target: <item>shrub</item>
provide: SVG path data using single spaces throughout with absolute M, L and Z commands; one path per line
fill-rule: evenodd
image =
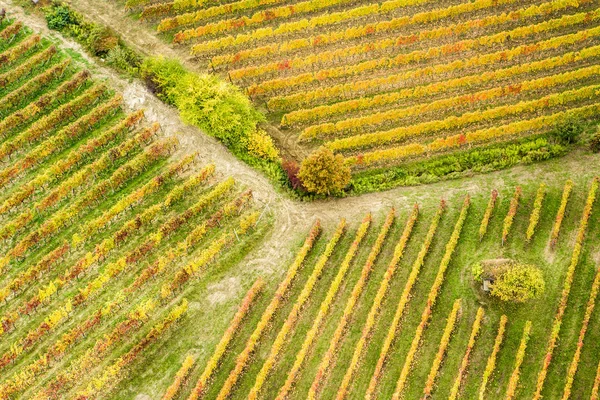
M 323 195 L 329 195 L 334 193 L 338 193 L 347 186 L 350 181 L 351 175 L 350 168 L 344 164 L 344 160 L 342 155 L 336 155 L 329 149 L 325 147 L 321 147 L 305 159 L 302 163 L 298 175 L 303 185 L 308 192 Z
M 484 273 L 484 269 L 481 263 L 477 263 L 472 266 L 472 274 L 474 281 L 478 282 L 482 282 Z
M 302 183 L 298 177 L 298 173 L 300 168 L 297 162 L 288 159 L 283 161 L 282 166 L 287 176 L 290 186 L 295 190 L 303 188 Z
M 597 131 L 594 135 L 590 141 L 590 147 L 591 151 L 595 153 L 599 153 L 600 151 L 600 126 Z
M 59 6 L 50 10 L 45 16 L 48 26 L 51 29 L 60 31 L 69 25 L 76 23 L 76 20 L 74 16 L 70 11 L 68 7 L 63 6 Z
M 579 137 L 584 131 L 584 125 L 579 119 L 570 118 L 558 124 L 549 132 L 549 136 L 557 143 L 562 144 L 572 144 L 577 142 Z
M 109 65 L 120 71 L 135 75 L 137 69 L 141 62 L 141 55 L 138 54 L 124 43 L 116 32 L 105 26 L 97 24 L 88 20 L 82 15 L 70 8 L 69 4 L 56 1 L 43 9 L 44 14 L 49 28 L 60 31 L 65 35 L 72 38 L 83 46 L 92 55 L 98 57 L 106 57 Z
M 141 77 L 155 94 L 164 101 L 176 107 L 175 98 L 170 95 L 176 84 L 186 73 L 185 68 L 176 60 L 161 58 L 146 58 L 140 68 Z
M 93 54 L 100 57 L 106 56 L 109 51 L 117 47 L 119 42 L 118 36 L 109 28 L 95 25 L 92 25 L 88 32 L 86 41 L 88 47 Z
M 273 161 L 278 161 L 280 158 L 279 153 L 273 142 L 272 138 L 264 131 L 260 129 L 250 135 L 248 141 L 248 150 L 250 154 L 258 158 Z
M 261 122 L 265 119 L 252 105 L 249 99 L 236 86 L 220 80 L 215 76 L 188 72 L 179 62 L 159 57 L 145 60 L 141 68 L 142 77 L 151 81 L 166 100 L 177 107 L 184 122 L 197 126 L 224 143 L 228 147 L 240 149 L 246 147 L 251 134 L 256 132 L 257 123 Z
M 187 123 L 201 127 L 227 145 L 234 147 L 246 142 L 251 133 L 256 132 L 256 124 L 264 119 L 253 107 L 248 99 L 234 86 L 226 83 L 213 76 L 206 75 L 186 74 L 173 90 L 173 95 L 181 114 L 182 119 Z
M 544 293 L 545 285 L 542 273 L 539 269 L 533 266 L 529 265 L 515 263 L 507 266 L 496 276 L 496 279 L 491 286 L 491 294 L 503 301 L 522 303 L 530 299 L 534 299 L 539 297 Z
M 140 64 L 141 60 L 139 56 L 128 48 L 124 47 L 119 44 L 115 47 L 109 50 L 106 56 L 106 63 L 111 66 L 117 69 L 122 71 L 126 71 L 130 73 L 134 73 L 137 69 L 136 67 Z

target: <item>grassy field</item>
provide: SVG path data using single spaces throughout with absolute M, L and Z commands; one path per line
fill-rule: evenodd
M 552 152 L 545 136 L 551 127 L 569 117 L 594 119 L 597 114 L 598 92 L 597 42 L 599 14 L 594 1 L 487 0 L 467 1 L 392 0 L 373 3 L 341 0 L 315 1 L 250 1 L 204 2 L 193 0 L 127 0 L 125 5 L 176 47 L 188 49 L 199 65 L 230 80 L 246 90 L 257 106 L 265 110 L 272 125 L 270 131 L 284 149 L 284 154 L 292 154 L 299 162 L 317 146 L 324 145 L 343 155 L 355 174 L 366 178 L 365 171 L 397 168 L 408 161 L 419 163 L 433 156 L 446 157 L 500 143 L 517 143 L 525 153 Z

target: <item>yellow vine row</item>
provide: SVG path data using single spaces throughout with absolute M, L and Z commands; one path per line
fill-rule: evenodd
M 461 385 L 468 367 L 469 362 L 473 349 L 475 345 L 476 339 L 479 333 L 484 315 L 484 308 L 479 306 L 476 316 L 475 320 L 472 326 L 471 332 L 465 353 L 462 360 L 456 377 L 451 390 L 448 400 L 455 400 L 459 396 Z
M 597 269 L 594 281 L 590 290 L 590 293 L 580 331 L 576 349 L 569 367 L 567 371 L 565 386 L 564 385 L 562 400 L 569 400 L 573 383 L 580 359 L 585 337 L 591 317 L 595 307 L 596 300 L 600 286 L 600 269 Z
M 510 136 L 521 135 L 547 129 L 563 119 L 571 117 L 587 118 L 596 114 L 600 111 L 600 104 L 593 104 L 527 120 L 522 120 L 504 125 L 487 128 L 437 139 L 427 144 L 415 143 L 362 153 L 346 158 L 346 163 L 350 166 L 366 166 L 387 161 L 398 161 L 413 156 L 443 151 L 462 146 L 503 139 Z
M 369 386 L 365 395 L 365 399 L 371 400 L 374 396 L 388 358 L 389 352 L 393 344 L 397 334 L 401 320 L 407 305 L 411 297 L 411 293 L 427 256 L 442 216 L 446 208 L 446 202 L 441 200 L 437 211 L 433 218 L 431 225 L 424 239 L 419 252 L 413 264 L 402 293 L 391 324 L 389 328 L 385 339 L 383 343 L 375 369 L 370 381 Z
M 188 400 L 197 400 L 202 397 L 214 372 L 217 368 L 230 343 L 250 309 L 255 300 L 262 291 L 265 285 L 264 279 L 257 279 L 244 298 L 223 336 L 217 345 L 211 357 L 208 361 L 200 377 L 189 395 Z
M 538 400 L 542 397 L 542 392 L 550 363 L 559 337 L 563 317 L 566 310 L 571 287 L 575 276 L 576 268 L 579 262 L 589 221 L 596 198 L 598 188 L 600 180 L 597 176 L 592 181 L 585 204 L 572 254 L 571 261 L 568 268 L 557 311 L 555 315 L 549 340 L 547 346 L 542 368 L 538 375 L 536 386 L 536 390 L 533 397 L 534 400 Z
M 97 277 L 90 282 L 73 295 L 66 301 L 64 306 L 56 308 L 36 329 L 29 331 L 26 337 L 22 339 L 13 346 L 13 349 L 19 349 L 18 353 L 12 351 L 4 354 L 0 361 L 0 368 L 7 363 L 3 362 L 13 360 L 25 349 L 30 347 L 44 335 L 71 316 L 70 310 L 74 307 L 81 307 L 84 302 L 93 294 L 105 287 L 110 280 L 116 277 L 124 271 L 127 266 L 148 256 L 151 250 L 157 246 L 169 232 L 165 228 L 171 228 L 173 220 L 177 220 L 177 216 L 161 226 L 158 230 L 159 234 L 152 237 L 136 249 L 121 257 L 116 261 L 108 264 Z M 36 297 L 41 302 L 49 295 L 43 292 L 51 289 L 50 294 L 54 294 L 57 290 L 65 284 L 59 281 L 51 282 L 48 289 L 44 289 Z M 181 219 L 186 223 L 193 214 L 185 212 L 188 218 Z M 144 249 L 143 255 L 139 257 L 138 253 L 139 249 Z M 64 313 L 63 310 L 68 310 L 68 313 Z
M 546 192 L 546 186 L 543 182 L 538 189 L 534 202 L 532 213 L 531 213 L 528 227 L 526 233 L 526 239 L 529 243 L 534 235 L 538 223 L 541 215 L 541 210 L 543 202 Z
M 0 387 L 0 394 L 9 395 L 26 387 L 45 370 L 51 367 L 52 360 L 60 359 L 68 348 L 101 322 L 103 318 L 110 316 L 113 310 L 123 305 L 130 296 L 152 278 L 162 273 L 188 250 L 187 238 L 165 255 L 161 256 L 142 271 L 132 284 L 115 295 L 112 300 L 100 308 L 82 324 L 76 326 L 68 332 L 62 335 L 60 339 L 51 346 L 46 353 L 41 355 L 38 359 L 20 370 L 9 383 Z M 224 216 L 230 216 L 240 211 L 244 204 L 249 198 L 246 191 L 237 199 L 225 205 L 210 218 L 211 226 L 219 226 L 213 221 L 218 221 Z M 240 227 L 248 222 L 249 217 L 244 217 L 240 223 Z M 150 311 L 143 304 L 144 314 Z M 122 332 L 114 334 L 115 338 L 121 336 Z M 188 238 L 195 233 L 196 229 L 188 234 Z M 155 300 L 150 300 L 150 304 L 156 304 Z M 140 316 L 136 310 L 136 321 Z M 106 347 L 105 343 L 102 347 Z
M 531 91 L 551 88 L 575 81 L 583 81 L 592 77 L 597 77 L 600 73 L 600 67 L 596 65 L 566 72 L 488 89 L 466 94 L 462 94 L 405 107 L 391 109 L 362 116 L 348 118 L 332 123 L 323 123 L 305 128 L 300 135 L 303 139 L 350 133 L 355 133 L 365 128 L 395 122 L 402 119 L 442 110 L 451 110 L 456 107 L 475 105 L 480 102 L 487 102 L 495 99 L 521 95 Z M 302 109 L 300 114 L 291 113 L 286 115 L 294 116 L 292 120 L 284 116 L 287 125 L 311 122 L 316 118 L 326 119 L 331 116 L 339 114 L 346 114 L 359 110 L 379 107 L 415 97 L 428 96 L 435 93 L 444 92 L 452 87 L 454 82 L 447 81 L 440 84 L 429 85 L 430 91 L 421 91 L 422 87 L 400 90 L 389 94 L 359 99 L 354 103 L 337 103 L 339 107 L 329 106 L 310 116 Z M 457 78 L 461 86 L 470 79 Z M 466 84 L 467 88 L 472 85 Z M 393 99 L 392 103 L 387 102 Z
M 320 330 L 328 312 L 335 299 L 337 294 L 363 239 L 367 233 L 372 221 L 372 217 L 370 213 L 364 218 L 356 233 L 355 237 L 342 262 L 335 277 L 330 286 L 326 296 L 320 305 L 318 314 L 315 319 L 303 342 L 302 346 L 296 355 L 294 363 L 288 374 L 284 384 L 279 391 L 276 399 L 281 400 L 286 399 L 292 388 L 299 374 L 305 359 Z
M 532 324 L 531 321 L 527 321 L 525 325 L 519 347 L 517 351 L 513 371 L 510 377 L 507 389 L 505 400 L 511 400 L 514 398 L 517 388 L 520 376 L 520 368 L 524 359 L 527 346 L 530 337 L 530 333 Z
M 152 300 L 139 303 L 127 316 L 123 321 L 119 322 L 113 330 L 96 341 L 94 345 L 86 350 L 82 355 L 73 360 L 69 366 L 64 367 L 32 397 L 38 400 L 58 399 L 63 391 L 70 389 L 75 384 L 83 380 L 86 373 L 95 366 L 101 364 L 104 359 L 110 355 L 110 351 L 136 329 L 140 328 L 150 318 L 148 314 L 156 308 L 157 304 Z M 14 381 L 20 383 L 20 379 L 27 379 L 27 377 L 18 376 Z M 0 397 L 4 400 L 10 397 Z
M 502 244 L 503 246 L 506 242 L 515 218 L 518 209 L 520 197 L 521 197 L 522 191 L 521 186 L 516 186 L 514 194 L 510 202 L 508 211 L 503 222 L 502 239 Z
M 564 186 L 560 205 L 556 215 L 550 238 L 551 246 L 554 247 L 557 243 L 560 231 L 565 214 L 568 202 L 573 186 L 573 180 L 567 180 Z
M 407 240 L 401 240 L 396 247 L 394 251 L 394 255 L 379 286 L 368 315 L 362 330 L 361 336 L 355 347 L 352 358 L 337 392 L 336 399 L 341 400 L 346 398 L 353 378 L 361 363 L 365 351 L 377 321 L 385 298 L 387 294 L 393 278 L 404 253 Z M 429 232 L 435 232 L 442 213 L 437 213 L 433 221 Z
M 111 389 L 127 375 L 126 371 L 127 367 L 135 361 L 149 345 L 155 342 L 187 312 L 188 306 L 187 300 L 183 299 L 180 305 L 175 306 L 167 316 L 152 327 L 152 329 L 131 348 L 128 352 L 121 356 L 113 363 L 103 369 L 99 377 L 91 379 L 85 388 L 76 393 L 74 399 L 79 400 L 85 400 L 93 398 L 97 398 L 100 394 L 105 394 L 109 393 Z M 36 395 L 36 400 L 40 399 Z
M 480 225 L 479 232 L 479 237 L 481 241 L 487 232 L 489 223 L 491 217 L 496 204 L 497 199 L 498 195 L 498 191 L 494 188 L 491 192 L 489 200 Z
M 249 17 L 244 16 L 228 19 L 223 19 L 213 23 L 208 23 L 202 24 L 198 27 L 178 32 L 174 38 L 174 43 L 182 43 L 191 39 L 209 35 L 213 35 L 234 30 L 241 28 L 247 28 L 277 19 L 284 19 L 296 15 L 313 12 L 351 2 L 351 0 L 307 0 L 289 5 L 283 5 L 256 12 Z M 198 11 L 184 14 L 162 20 L 157 27 L 158 32 L 163 32 L 178 28 L 184 25 L 200 22 L 206 18 L 206 10 L 200 10 Z M 231 5 L 227 3 L 226 7 Z
M 446 7 L 421 12 L 411 15 L 406 15 L 388 20 L 375 22 L 344 29 L 326 32 L 315 36 L 311 36 L 280 42 L 274 42 L 258 47 L 240 51 L 234 54 L 217 55 L 210 60 L 213 67 L 261 57 L 271 54 L 279 55 L 309 47 L 314 48 L 339 42 L 358 39 L 373 35 L 390 32 L 412 24 L 429 23 L 502 4 L 511 4 L 516 0 L 504 0 L 497 2 L 490 0 L 477 0 Z M 513 20 L 518 14 L 518 18 L 522 18 L 523 14 L 528 15 L 530 10 L 541 7 L 547 9 L 561 9 L 576 3 L 572 0 L 561 3 L 555 1 L 531 6 L 527 9 L 521 9 L 501 14 L 451 25 L 446 27 L 438 28 L 409 35 L 410 41 L 418 41 L 438 37 L 443 33 L 463 33 L 473 28 L 495 24 L 492 20 L 504 21 Z
M 332 13 L 326 13 L 307 19 L 283 23 L 274 28 L 268 27 L 253 30 L 249 33 L 239 34 L 234 37 L 230 35 L 214 40 L 198 44 L 192 47 L 192 54 L 199 54 L 228 47 L 240 45 L 260 40 L 266 37 L 272 37 L 306 30 L 338 23 L 348 20 L 374 14 L 390 12 L 399 8 L 423 4 L 430 0 L 389 0 L 382 3 L 381 5 L 376 3 Z M 202 35 L 205 31 L 188 30 L 177 34 L 174 39 L 175 42 L 183 42 L 195 37 L 199 34 Z
M 177 372 L 173 381 L 164 394 L 160 400 L 171 400 L 175 398 L 179 391 L 182 385 L 185 381 L 191 371 L 191 369 L 195 363 L 195 359 L 192 355 L 188 355 L 184 360 L 181 367 Z
M 352 292 L 345 305 L 343 314 L 337 324 L 336 329 L 330 341 L 327 351 L 321 359 L 314 378 L 308 393 L 307 398 L 311 400 L 315 400 L 325 380 L 337 353 L 338 347 L 351 320 L 356 305 L 360 297 L 369 278 L 376 260 L 386 239 L 388 233 L 395 218 L 395 211 L 393 208 L 389 213 L 379 232 L 378 236 L 361 271 L 361 275 L 353 288 Z M 418 207 L 415 205 L 413 212 L 404 230 L 403 237 L 408 236 L 410 233 L 418 215 Z
M 592 389 L 592 394 L 591 392 L 590 400 L 598 400 L 600 397 L 599 392 L 600 394 L 600 362 L 599 362 L 594 382 Z
M 482 382 L 479 389 L 478 396 L 478 400 L 485 400 L 485 394 L 488 382 L 492 375 L 495 369 L 496 365 L 497 356 L 500 350 L 503 341 L 506 328 L 507 320 L 506 315 L 502 315 L 500 319 L 498 330 L 495 338 L 493 347 L 490 355 L 487 360 L 485 369 L 484 370 L 482 378 Z
M 247 341 L 243 351 L 237 356 L 234 368 L 229 375 L 218 395 L 219 400 L 227 398 L 237 382 L 263 334 L 268 327 L 273 316 L 281 305 L 293 281 L 303 264 L 309 252 L 314 245 L 321 231 L 321 225 L 318 219 L 313 225 L 302 247 L 298 252 L 284 279 L 279 285 L 273 298 L 262 315 L 255 329 Z
M 495 46 L 509 41 L 523 38 L 549 31 L 595 21 L 600 18 L 600 9 L 590 13 L 584 12 L 571 15 L 565 15 L 560 18 L 549 20 L 536 24 L 522 26 L 514 29 L 472 39 L 467 39 L 435 47 L 431 47 L 426 50 L 414 50 L 408 53 L 401 53 L 391 58 L 387 57 L 371 60 L 372 66 L 365 69 L 382 68 L 393 68 L 414 63 L 419 63 L 441 57 L 489 46 Z M 250 66 L 229 71 L 229 75 L 232 80 L 248 79 L 279 71 L 299 69 L 324 63 L 341 63 L 341 60 L 353 56 L 366 54 L 371 52 L 371 44 L 364 44 L 348 48 L 326 51 L 292 59 L 254 66 Z
M 334 151 L 349 150 L 366 147 L 377 146 L 401 141 L 437 132 L 441 130 L 456 129 L 471 124 L 488 121 L 529 112 L 536 112 L 542 109 L 560 106 L 579 101 L 597 98 L 600 94 L 600 85 L 592 85 L 550 94 L 537 99 L 521 101 L 515 104 L 503 105 L 488 109 L 463 113 L 459 116 L 450 116 L 442 120 L 429 121 L 409 126 L 398 127 L 390 130 L 364 134 L 337 139 L 327 142 L 326 146 Z
M 422 336 L 427 326 L 435 304 L 445 278 L 445 274 L 459 241 L 463 226 L 466 219 L 470 203 L 470 197 L 466 196 L 459 216 L 457 220 L 450 238 L 446 245 L 445 252 L 439 266 L 438 271 L 433 284 L 428 295 L 427 304 L 422 313 L 420 322 L 417 328 L 397 382 L 392 399 L 397 400 L 401 398 L 403 392 L 415 357 L 421 341 Z
M 317 100 L 335 98 L 338 92 L 345 97 L 356 97 L 356 98 L 340 102 L 341 106 L 317 106 L 312 108 L 298 110 L 285 114 L 285 118 L 282 117 L 282 125 L 292 124 L 311 120 L 310 116 L 306 115 L 307 110 L 314 110 L 325 116 L 330 114 L 334 115 L 340 107 L 352 110 L 358 110 L 375 105 L 393 104 L 395 95 L 397 100 L 405 98 L 418 97 L 444 92 L 459 87 L 476 85 L 490 81 L 503 79 L 522 74 L 529 74 L 533 72 L 547 71 L 591 58 L 597 57 L 600 53 L 600 46 L 593 46 L 576 51 L 527 63 L 522 63 L 509 67 L 483 71 L 479 74 L 467 75 L 457 78 L 439 81 L 406 89 L 397 89 L 403 91 L 403 96 L 389 94 L 381 94 L 370 97 L 364 96 L 364 92 L 373 89 L 379 90 L 383 87 L 388 87 L 404 83 L 424 71 L 420 69 L 365 80 L 318 88 L 312 91 L 301 91 L 285 97 L 273 97 L 268 102 L 269 110 L 296 108 L 312 103 L 312 98 Z M 426 75 L 435 76 L 435 72 L 431 70 Z M 413 90 L 412 94 L 407 90 Z
M 480 54 L 464 59 L 458 59 L 445 63 L 422 67 L 391 75 L 354 82 L 325 87 L 308 92 L 302 92 L 302 96 L 290 95 L 281 97 L 281 101 L 275 96 L 271 105 L 287 104 L 287 99 L 291 103 L 298 101 L 299 105 L 305 101 L 309 102 L 338 95 L 349 90 L 356 90 L 376 88 L 390 84 L 396 84 L 433 75 L 441 75 L 445 73 L 503 62 L 510 61 L 518 57 L 577 43 L 600 35 L 600 30 L 596 27 L 569 34 L 555 36 L 549 39 L 538 42 L 534 45 L 526 44 L 495 52 Z M 249 95 L 258 95 L 289 88 L 295 88 L 310 83 L 358 75 L 364 76 L 366 72 L 390 67 L 390 59 L 384 58 L 364 61 L 353 65 L 348 65 L 295 75 L 270 79 L 251 85 L 246 89 Z M 586 54 L 590 48 L 597 55 L 597 46 L 581 50 L 581 55 Z
M 450 343 L 451 335 L 455 328 L 461 306 L 461 299 L 457 299 L 454 303 L 451 311 L 447 319 L 447 322 L 442 335 L 436 356 L 435 356 L 427 378 L 423 392 L 423 398 L 429 398 L 433 391 L 436 378 L 444 358 L 445 354 Z
M 314 267 L 312 272 L 293 305 L 284 323 L 276 337 L 265 361 L 256 377 L 254 385 L 251 389 L 248 396 L 248 400 L 255 400 L 259 398 L 260 392 L 270 372 L 275 365 L 280 354 L 284 347 L 286 340 L 296 325 L 303 307 L 309 299 L 312 292 L 315 286 L 322 274 L 327 263 L 336 247 L 346 228 L 346 222 L 343 218 Z

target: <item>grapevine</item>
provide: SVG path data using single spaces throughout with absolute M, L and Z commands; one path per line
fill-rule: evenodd
M 520 376 L 520 368 L 524 359 L 527 346 L 528 342 L 530 338 L 530 333 L 532 324 L 531 321 L 527 321 L 525 325 L 519 347 L 517 351 L 514 367 L 511 375 L 509 381 L 506 395 L 505 400 L 510 400 L 514 398 Z

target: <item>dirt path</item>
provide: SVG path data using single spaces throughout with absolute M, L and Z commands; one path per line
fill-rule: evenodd
M 240 183 L 252 188 L 256 201 L 269 209 L 274 215 L 274 227 L 259 251 L 253 254 L 251 263 L 263 269 L 274 270 L 281 268 L 281 258 L 289 258 L 287 252 L 287 239 L 296 238 L 307 230 L 316 218 L 320 218 L 326 227 L 333 228 L 336 221 L 343 217 L 355 222 L 369 211 L 379 215 L 393 206 L 400 208 L 409 207 L 415 202 L 434 204 L 429 200 L 442 198 L 451 199 L 469 192 L 483 195 L 493 188 L 501 188 L 507 185 L 536 183 L 542 180 L 549 183 L 562 182 L 573 175 L 575 178 L 600 174 L 600 157 L 579 152 L 560 159 L 538 164 L 537 168 L 522 167 L 469 178 L 416 187 L 401 188 L 355 197 L 308 203 L 294 201 L 279 193 L 273 188 L 267 178 L 230 154 L 227 149 L 216 140 L 194 127 L 183 124 L 176 110 L 160 101 L 139 82 L 125 79 L 87 55 L 78 44 L 48 29 L 44 20 L 38 16 L 27 14 L 11 0 L 0 0 L 0 7 L 6 8 L 10 16 L 20 19 L 28 26 L 55 40 L 64 48 L 69 48 L 81 54 L 93 68 L 96 75 L 109 80 L 111 85 L 122 92 L 128 109 L 144 108 L 147 120 L 151 122 L 158 121 L 165 136 L 177 135 L 181 144 L 180 155 L 198 151 L 202 163 L 214 162 L 218 172 L 226 176 L 232 176 Z M 147 54 L 162 54 L 168 57 L 178 57 L 190 68 L 198 70 L 197 65 L 181 50 L 175 49 L 163 42 L 143 24 L 133 21 L 120 6 L 106 1 L 72 0 L 70 4 L 88 17 L 110 27 L 120 34 L 131 46 Z

